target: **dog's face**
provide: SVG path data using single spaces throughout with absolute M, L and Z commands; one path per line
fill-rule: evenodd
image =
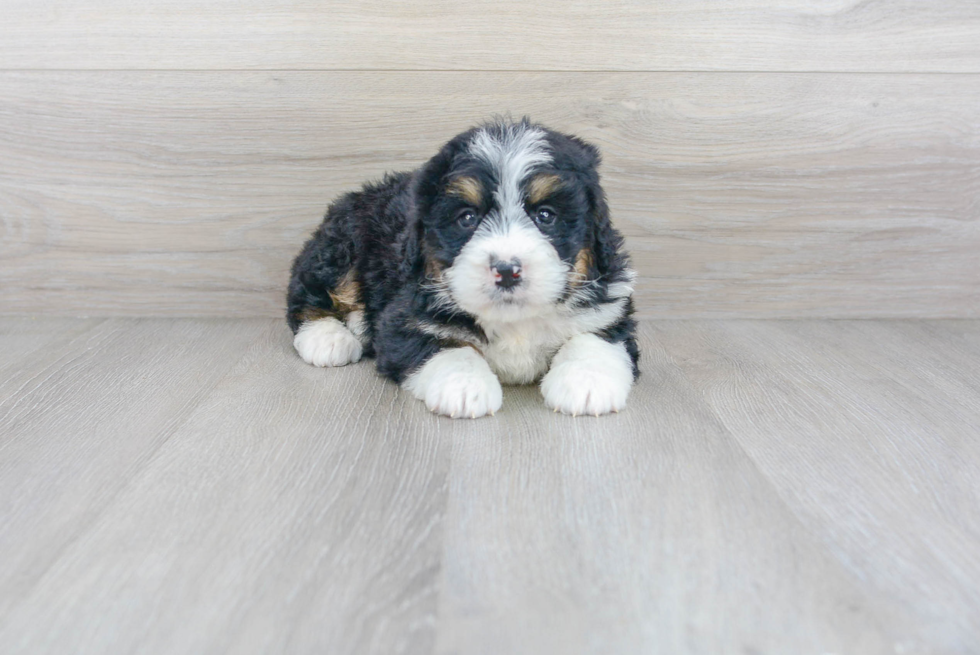
M 611 230 L 597 171 L 599 156 L 595 148 L 579 140 L 524 122 L 513 124 L 497 123 L 470 130 L 450 142 L 422 170 L 416 192 L 421 221 L 421 251 L 426 279 L 438 289 L 443 303 L 472 314 L 482 321 L 508 322 L 536 316 L 568 300 L 587 278 L 599 276 L 608 256 L 602 235 Z

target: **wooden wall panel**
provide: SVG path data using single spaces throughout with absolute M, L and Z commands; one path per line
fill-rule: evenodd
M 315 2 L 311 0 L 243 0 L 239 1 L 177 0 L 150 3 L 115 0 L 82 3 L 71 0 L 7 0 L 0 23 L 0 68 L 175 69 L 453 69 L 494 70 L 771 71 L 980 72 L 980 4 L 973 0 L 924 1 L 918 0 L 796 0 L 762 4 L 753 0 L 606 0 L 547 0 L 531 2 L 512 0 Z
M 5 313 L 268 316 L 280 314 L 290 261 L 332 197 L 386 171 L 416 167 L 459 130 L 495 112 L 528 113 L 535 119 L 590 139 L 605 152 L 604 177 L 616 222 L 627 235 L 640 275 L 638 302 L 644 317 L 747 316 L 759 317 L 980 316 L 980 77 L 971 75 L 421 72 L 177 72 L 0 72 L 0 208 L 0 311 Z

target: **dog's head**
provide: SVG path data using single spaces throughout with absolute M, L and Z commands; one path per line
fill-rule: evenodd
M 475 128 L 452 139 L 420 172 L 415 193 L 420 219 L 420 248 L 426 280 L 438 289 L 443 302 L 475 316 L 482 321 L 507 322 L 539 315 L 560 303 L 628 296 L 631 279 L 624 256 L 619 253 L 623 240 L 611 225 L 597 170 L 600 158 L 597 148 L 580 140 L 524 121 L 518 123 L 498 122 Z

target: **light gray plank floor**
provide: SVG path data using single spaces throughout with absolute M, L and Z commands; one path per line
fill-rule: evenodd
M 307 366 L 294 355 L 285 325 L 271 320 L 0 319 L 0 653 L 978 653 L 980 645 L 980 321 L 662 321 L 641 325 L 642 374 L 626 412 L 611 417 L 573 419 L 546 411 L 535 388 L 508 388 L 498 416 L 469 422 L 436 417 L 376 374 L 370 362 L 328 371 Z

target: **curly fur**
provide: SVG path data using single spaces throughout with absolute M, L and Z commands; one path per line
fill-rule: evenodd
M 287 319 L 303 358 L 319 365 L 353 362 L 362 356 L 374 356 L 379 371 L 426 401 L 434 412 L 474 415 L 495 411 L 500 401 L 474 400 L 474 389 L 494 389 L 488 375 L 504 383 L 530 383 L 546 376 L 547 390 L 564 389 L 575 381 L 584 393 L 544 393 L 546 404 L 566 413 L 601 413 L 620 410 L 639 367 L 632 299 L 633 275 L 620 233 L 612 226 L 597 169 L 601 159 L 595 146 L 525 120 L 515 123 L 501 120 L 476 127 L 450 140 L 436 155 L 417 171 L 386 175 L 383 180 L 341 197 L 330 206 L 323 221 L 294 261 L 288 292 Z M 564 370 L 580 375 L 599 366 L 594 381 L 560 379 Z M 434 388 L 449 376 L 471 396 L 455 398 L 453 388 Z M 445 376 L 447 365 L 466 361 L 458 375 Z M 574 340 L 581 335 L 594 335 L 600 341 Z M 338 341 L 349 349 L 333 356 Z M 561 368 L 548 368 L 558 353 Z M 614 392 L 596 385 L 618 385 Z M 350 340 L 338 331 L 352 329 Z

